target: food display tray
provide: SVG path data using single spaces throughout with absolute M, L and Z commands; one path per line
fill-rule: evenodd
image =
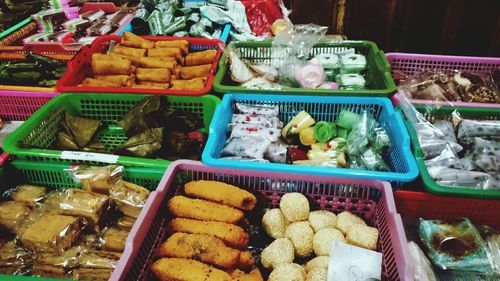
M 418 169 L 410 147 L 410 140 L 400 113 L 395 111 L 389 99 L 383 98 L 335 97 L 278 96 L 272 95 L 226 94 L 221 104 L 216 111 L 211 125 L 209 138 L 203 154 L 202 161 L 207 165 L 222 167 L 231 167 L 245 169 L 254 169 L 265 171 L 288 172 L 302 174 L 333 176 L 339 176 L 389 181 L 393 184 L 394 189 L 400 188 L 404 182 L 410 182 L 418 176 Z M 391 140 L 392 146 L 382 155 L 392 172 L 360 170 L 341 168 L 317 167 L 286 164 L 268 163 L 221 159 L 220 154 L 227 138 L 226 127 L 231 120 L 234 109 L 237 102 L 254 105 L 263 104 L 278 106 L 280 119 L 285 125 L 298 113 L 303 110 L 309 113 L 314 119 L 332 122 L 337 119 L 338 115 L 342 109 L 350 110 L 359 114 L 363 110 L 367 110 L 379 123 L 385 127 Z
M 315 45 L 312 52 L 312 56 L 322 53 L 333 53 L 351 48 L 355 49 L 356 53 L 362 54 L 366 56 L 367 66 L 365 78 L 367 85 L 367 89 L 359 90 L 345 90 L 290 88 L 285 88 L 277 90 L 263 89 L 249 89 L 241 86 L 231 80 L 230 75 L 228 58 L 224 53 L 219 63 L 219 69 L 215 78 L 214 85 L 214 90 L 221 93 L 243 93 L 289 95 L 316 95 L 337 96 L 341 95 L 352 96 L 375 96 L 384 97 L 392 95 L 396 91 L 396 87 L 390 73 L 390 67 L 384 54 L 375 43 L 368 41 L 341 41 L 337 42 L 321 42 Z M 241 59 L 253 62 L 270 64 L 271 60 L 272 41 L 255 42 L 251 41 L 244 42 L 231 42 L 227 47 L 236 50 L 239 54 Z
M 280 198 L 287 192 L 300 192 L 306 195 L 317 208 L 339 212 L 348 210 L 361 216 L 370 224 L 378 228 L 380 233 L 378 245 L 378 249 L 383 255 L 382 275 L 384 280 L 412 280 L 409 274 L 411 270 L 407 254 L 405 250 L 404 235 L 400 218 L 395 209 L 392 192 L 389 184 L 379 181 L 331 177 L 296 175 L 292 174 L 209 167 L 194 161 L 183 160 L 174 162 L 167 170 L 157 190 L 149 198 L 138 219 L 142 223 L 134 226 L 131 232 L 132 242 L 126 245 L 125 251 L 110 280 L 147 280 L 150 276 L 149 267 L 156 258 L 153 252 L 166 238 L 166 230 L 167 224 L 171 218 L 167 209 L 167 201 L 182 190 L 183 184 L 192 180 L 215 180 L 235 185 L 255 193 L 260 201 L 257 206 L 261 208 L 274 208 L 279 206 Z M 260 222 L 260 218 L 255 219 Z
M 424 155 L 418 140 L 417 134 L 411 123 L 407 120 L 405 120 L 411 139 L 412 145 L 416 160 L 425 189 L 430 192 L 441 195 L 450 196 L 476 197 L 500 199 L 500 190 L 481 190 L 470 187 L 449 187 L 440 185 L 433 181 L 427 170 L 424 160 Z M 494 120 L 500 120 L 500 108 L 482 108 L 442 106 L 437 108 L 433 108 L 432 112 L 424 114 L 428 121 L 435 120 L 450 120 L 452 111 L 457 110 L 463 118 Z M 419 106 L 418 105 L 414 107 L 421 112 L 425 112 L 427 107 L 423 105 Z
M 471 72 L 475 74 L 489 74 L 492 70 L 500 68 L 500 58 L 488 57 L 449 56 L 443 55 L 413 54 L 411 53 L 387 53 L 386 56 L 391 66 L 391 72 L 399 71 L 404 73 L 407 75 L 413 75 L 423 70 L 437 70 L 449 73 L 455 70 Z M 500 104 L 486 103 L 455 102 L 445 101 L 435 101 L 412 99 L 412 103 L 423 105 L 435 105 L 444 106 L 448 105 L 456 106 L 492 108 L 500 108 Z
M 50 190 L 56 189 L 73 188 L 80 188 L 66 171 L 70 166 L 70 162 L 62 163 L 56 163 L 38 162 L 22 160 L 15 160 L 0 167 L 0 193 L 3 194 L 6 188 L 12 188 L 19 184 L 28 182 L 35 185 L 45 186 Z M 150 190 L 155 190 L 162 177 L 164 171 L 158 169 L 131 167 L 125 167 L 124 172 L 124 177 L 126 180 L 145 187 Z M 28 276 L 17 276 L 4 274 L 0 274 L 0 281 L 54 281 L 63 279 L 44 278 Z M 127 244 L 131 242 L 134 238 L 131 231 L 127 239 Z M 26 182 L 21 181 L 26 179 Z
M 104 87 L 88 87 L 78 86 L 91 72 L 91 57 L 93 53 L 104 53 L 109 47 L 111 41 L 121 41 L 121 36 L 108 35 L 99 37 L 93 42 L 91 46 L 85 46 L 68 64 L 68 70 L 58 82 L 56 86 L 57 90 L 62 93 L 73 92 L 89 92 L 112 93 L 129 93 L 146 94 L 169 95 L 175 95 L 198 96 L 207 94 L 211 91 L 215 73 L 217 68 L 217 64 L 224 48 L 224 44 L 219 40 L 185 37 L 151 36 L 142 37 L 152 41 L 162 41 L 183 39 L 189 42 L 189 51 L 201 51 L 209 49 L 214 49 L 218 51 L 208 78 L 203 89 L 195 91 L 160 89 L 156 89 Z
M 67 160 L 80 160 L 95 164 L 104 163 L 115 163 L 127 166 L 133 166 L 159 168 L 165 170 L 171 161 L 160 159 L 154 159 L 124 156 L 118 156 L 117 160 L 107 161 L 109 154 L 89 153 L 82 153 L 72 159 L 74 153 L 68 156 L 61 151 L 53 149 L 52 146 L 60 129 L 59 122 L 64 117 L 64 112 L 85 118 L 101 120 L 107 126 L 98 133 L 97 138 L 105 145 L 107 150 L 111 151 L 127 140 L 123 129 L 113 124 L 113 121 L 118 120 L 136 104 L 148 95 L 132 94 L 74 93 L 76 94 L 63 94 L 54 98 L 45 105 L 16 130 L 8 136 L 4 141 L 3 147 L 5 151 L 19 158 L 42 161 L 64 161 L 61 154 L 66 155 Z M 216 106 L 221 101 L 217 97 L 209 95 L 198 97 L 170 96 L 166 97 L 171 108 L 188 111 L 203 119 L 205 129 L 207 132 Z M 22 148 L 17 144 L 24 139 L 33 145 L 41 146 L 45 148 Z
M 59 94 L 58 93 L 44 92 L 28 92 L 6 91 L 0 91 L 0 119 L 4 121 L 24 121 L 26 120 L 53 97 Z M 0 153 L 0 166 L 8 159 L 9 155 L 8 153 Z

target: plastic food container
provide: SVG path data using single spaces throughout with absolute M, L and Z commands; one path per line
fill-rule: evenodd
M 16 186 L 22 178 L 26 179 L 29 183 L 36 185 L 45 186 L 48 190 L 68 188 L 80 188 L 65 170 L 70 167 L 70 163 L 55 163 L 39 162 L 20 160 L 15 160 L 0 167 L 0 191 L 3 195 L 4 188 L 11 188 Z M 162 177 L 164 171 L 159 169 L 125 167 L 125 178 L 126 180 L 145 187 L 151 190 L 155 190 Z M 29 276 L 19 276 L 0 274 L 0 281 L 54 281 L 63 279 L 42 278 Z M 135 238 L 131 231 L 127 239 L 127 243 L 131 243 Z
M 133 166 L 159 168 L 165 170 L 171 161 L 165 160 L 113 155 L 109 154 L 68 152 L 51 149 L 59 130 L 59 124 L 64 112 L 90 119 L 102 120 L 105 125 L 97 136 L 110 152 L 127 140 L 123 129 L 113 124 L 113 121 L 120 119 L 126 112 L 148 95 L 120 94 L 91 94 L 77 93 L 60 95 L 52 100 L 44 106 L 15 131 L 4 140 L 3 150 L 19 158 L 34 160 L 52 161 L 73 160 L 95 163 L 115 163 L 127 166 Z M 202 118 L 207 132 L 216 106 L 220 101 L 217 97 L 207 95 L 199 97 L 191 97 L 171 96 L 167 97 L 170 107 L 191 112 Z M 35 146 L 42 146 L 45 148 L 22 148 L 18 146 L 18 142 L 23 140 L 27 141 Z
M 31 92 L 20 92 L 0 91 L 0 119 L 4 121 L 25 121 L 35 112 L 52 98 L 59 93 Z M 0 153 L 0 166 L 8 159 L 9 155 L 8 153 Z
M 449 187 L 440 185 L 433 181 L 427 170 L 424 160 L 424 155 L 419 143 L 417 134 L 412 125 L 409 121 L 405 120 L 411 139 L 414 153 L 423 183 L 426 190 L 432 193 L 447 196 L 478 197 L 500 199 L 500 190 L 482 190 L 464 187 Z M 435 119 L 440 120 L 442 119 L 447 120 L 450 118 L 453 111 L 458 110 L 463 118 L 495 120 L 500 120 L 500 108 L 483 108 L 461 107 L 450 107 L 443 106 L 438 108 L 433 108 L 433 112 L 424 116 L 429 120 Z M 417 110 L 424 112 L 426 106 L 416 106 Z
M 383 98 L 337 97 L 278 96 L 274 95 L 261 95 L 229 94 L 224 96 L 223 101 L 216 111 L 210 129 L 210 135 L 202 157 L 203 162 L 208 165 L 220 167 L 229 167 L 245 169 L 254 169 L 262 171 L 288 172 L 302 174 L 329 176 L 339 176 L 377 180 L 390 181 L 395 189 L 400 188 L 404 182 L 410 182 L 418 176 L 418 169 L 410 147 L 410 140 L 400 113 L 396 112 L 389 99 Z M 363 110 L 367 110 L 379 123 L 385 127 L 391 139 L 392 147 L 382 156 L 392 172 L 360 170 L 341 168 L 302 166 L 288 164 L 264 163 L 234 160 L 226 160 L 219 158 L 226 139 L 226 128 L 232 117 L 234 105 L 238 102 L 249 104 L 267 104 L 279 107 L 280 120 L 286 125 L 299 111 L 306 110 L 313 118 L 324 121 L 334 121 L 342 109 L 346 109 L 359 113 Z
M 63 93 L 72 92 L 89 92 L 112 93 L 127 93 L 150 94 L 159 94 L 197 96 L 208 94 L 211 90 L 218 61 L 222 53 L 224 45 L 220 40 L 205 39 L 199 38 L 181 37 L 190 43 L 189 47 L 189 51 L 200 51 L 210 49 L 214 49 L 218 50 L 216 57 L 212 65 L 212 69 L 206 82 L 204 89 L 196 91 L 190 91 L 162 89 L 123 88 L 105 87 L 89 87 L 77 86 L 91 73 L 90 64 L 92 53 L 101 53 L 107 50 L 111 41 L 120 41 L 122 37 L 109 35 L 97 38 L 90 47 L 86 46 L 74 57 L 68 65 L 68 70 L 58 82 L 56 86 L 59 92 Z M 156 36 L 146 36 L 143 38 L 153 41 L 179 40 L 180 37 Z
M 500 58 L 486 57 L 449 56 L 441 55 L 413 54 L 409 53 L 387 53 L 386 56 L 391 66 L 391 72 L 400 71 L 408 75 L 413 75 L 422 70 L 439 70 L 445 72 L 451 72 L 455 70 L 466 71 L 478 74 L 488 74 L 495 69 L 500 68 Z M 413 99 L 411 103 L 423 105 L 446 105 L 489 108 L 500 108 L 500 104 L 486 103 L 454 102 L 421 100 Z
M 366 56 L 367 64 L 367 68 L 365 77 L 367 85 L 367 89 L 361 90 L 340 90 L 293 88 L 289 88 L 278 90 L 271 90 L 249 89 L 241 86 L 230 78 L 230 74 L 228 58 L 224 53 L 219 63 L 219 69 L 215 78 L 214 85 L 214 90 L 221 93 L 244 93 L 267 94 L 271 93 L 275 94 L 298 95 L 316 95 L 337 96 L 341 95 L 352 96 L 375 96 L 384 97 L 392 95 L 396 91 L 396 87 L 390 73 L 390 67 L 384 54 L 375 43 L 368 41 L 342 41 L 340 42 L 322 42 L 318 44 L 313 48 L 312 55 L 323 53 L 331 53 L 348 49 L 353 48 L 359 53 Z M 262 63 L 270 63 L 271 57 L 272 41 L 267 41 L 259 42 L 248 41 L 244 42 L 232 42 L 227 48 L 235 48 L 239 53 L 241 59 Z
M 378 250 L 383 253 L 382 275 L 384 280 L 409 280 L 411 265 L 404 247 L 406 247 L 401 220 L 395 209 L 392 192 L 389 184 L 379 181 L 330 177 L 296 175 L 292 174 L 232 169 L 224 169 L 206 166 L 194 161 L 176 161 L 167 170 L 156 192 L 151 195 L 139 217 L 140 225 L 134 225 L 131 234 L 134 239 L 132 243 L 126 245 L 125 251 L 110 280 L 149 280 L 149 267 L 155 259 L 153 252 L 166 238 L 165 227 L 171 218 L 166 208 L 168 200 L 180 191 L 184 183 L 194 180 L 216 180 L 232 184 L 258 193 L 266 208 L 278 207 L 281 196 L 288 192 L 301 192 L 317 203 L 322 209 L 336 211 L 349 210 L 361 216 L 371 224 L 378 228 L 380 232 Z

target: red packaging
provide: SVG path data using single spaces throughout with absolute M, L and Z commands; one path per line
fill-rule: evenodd
M 282 19 L 283 17 L 279 4 L 280 0 L 244 0 L 240 2 L 246 7 L 246 11 L 247 19 L 252 31 L 259 36 L 267 34 L 271 35 L 271 27 L 274 22 L 278 19 Z

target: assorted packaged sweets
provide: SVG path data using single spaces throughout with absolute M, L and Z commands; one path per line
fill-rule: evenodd
M 0 204 L 0 242 L 0 273 L 9 274 L 80 280 L 108 280 L 123 252 L 128 234 L 145 204 L 150 193 L 148 189 L 123 179 L 123 167 L 114 165 L 101 167 L 73 166 L 67 171 L 82 188 L 55 189 L 27 184 L 19 185 L 3 192 L 3 200 Z
M 59 78 L 61 78 L 66 71 L 67 67 L 65 62 L 44 56 L 31 53 L 26 55 L 26 59 L 23 61 L 13 61 L 0 63 L 0 84 L 5 85 L 29 86 L 42 87 L 55 87 L 56 84 Z

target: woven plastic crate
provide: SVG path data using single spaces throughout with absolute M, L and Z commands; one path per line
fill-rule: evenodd
M 448 221 L 455 221 L 460 218 L 467 217 L 476 225 L 486 224 L 500 230 L 500 221 L 498 218 L 498 211 L 500 208 L 500 200 L 475 199 L 467 198 L 439 196 L 427 193 L 400 190 L 393 193 L 397 209 L 405 224 L 414 222 L 420 218 L 429 219 L 436 219 Z M 453 280 L 474 281 L 478 280 L 487 281 L 497 281 L 499 276 L 494 277 L 485 275 L 480 275 L 469 272 L 455 272 L 437 271 L 439 280 Z M 407 236 L 414 236 L 413 239 L 417 239 L 417 230 L 413 228 Z M 407 226 L 408 229 L 412 228 Z
M 271 93 L 275 94 L 298 95 L 319 95 L 336 96 L 340 95 L 353 96 L 389 96 L 396 91 L 396 87 L 390 73 L 390 67 L 383 52 L 379 50 L 375 43 L 368 41 L 342 41 L 338 42 L 322 42 L 314 46 L 312 53 L 313 56 L 321 53 L 332 53 L 352 48 L 358 53 L 365 55 L 367 60 L 367 68 L 365 77 L 367 85 L 367 89 L 361 90 L 345 90 L 289 88 L 278 90 L 272 90 L 248 89 L 239 85 L 230 78 L 228 57 L 224 54 L 221 58 L 218 71 L 214 83 L 214 90 L 221 93 L 245 93 L 266 94 Z M 271 60 L 272 41 L 268 41 L 258 42 L 248 41 L 246 42 L 232 42 L 227 48 L 234 48 L 240 53 L 240 58 L 252 62 L 269 64 Z
M 328 97 L 283 96 L 267 95 L 226 94 L 221 104 L 217 109 L 211 124 L 209 138 L 202 157 L 204 163 L 212 166 L 262 170 L 330 176 L 340 176 L 390 181 L 395 189 L 400 188 L 403 183 L 414 180 L 418 174 L 418 169 L 411 151 L 409 137 L 400 114 L 395 111 L 389 99 L 385 98 Z M 386 128 L 392 143 L 391 148 L 387 150 L 383 157 L 392 172 L 373 171 L 338 168 L 304 166 L 285 164 L 252 162 L 235 160 L 224 160 L 219 157 L 226 140 L 226 128 L 232 117 L 235 102 L 240 102 L 248 104 L 268 104 L 278 106 L 280 111 L 280 118 L 286 125 L 299 111 L 306 110 L 314 119 L 332 122 L 337 119 L 338 115 L 343 108 L 358 113 L 366 109 L 382 125 Z
M 125 133 L 122 128 L 112 122 L 119 119 L 138 102 L 148 95 L 122 94 L 90 94 L 76 93 L 74 94 L 64 94 L 54 98 L 37 112 L 15 131 L 4 140 L 4 150 L 9 153 L 19 158 L 24 158 L 32 160 L 53 161 L 63 161 L 62 154 L 70 160 L 80 160 L 93 163 L 116 163 L 128 166 L 150 167 L 166 169 L 171 161 L 160 159 L 153 159 L 124 156 L 120 156 L 116 159 L 109 159 L 109 155 L 94 153 L 85 153 L 75 156 L 72 152 L 69 156 L 59 150 L 54 150 L 52 146 L 60 129 L 59 124 L 64 112 L 86 118 L 102 120 L 105 125 L 98 133 L 97 139 L 104 143 L 107 150 L 111 152 L 127 140 Z M 170 107 L 191 112 L 203 119 L 205 130 L 208 130 L 216 105 L 221 101 L 216 97 L 208 95 L 199 97 L 192 97 L 170 96 L 166 97 Z M 22 139 L 34 146 L 41 146 L 45 148 L 21 148 L 18 144 Z
M 218 51 L 215 59 L 212 65 L 211 71 L 203 89 L 195 91 L 190 91 L 163 89 L 122 88 L 110 87 L 86 87 L 78 86 L 83 80 L 91 74 L 91 68 L 90 61 L 93 53 L 101 53 L 107 50 L 111 41 L 121 41 L 121 36 L 101 36 L 93 42 L 92 46 L 82 48 L 79 54 L 75 56 L 68 65 L 68 70 L 58 82 L 56 86 L 59 92 L 63 93 L 70 92 L 91 92 L 114 93 L 128 93 L 151 94 L 185 95 L 190 96 L 198 96 L 208 94 L 211 90 L 218 61 L 222 53 L 224 45 L 220 40 L 215 40 L 198 38 L 182 37 L 190 43 L 189 48 L 189 52 L 211 49 L 215 49 Z M 156 36 L 145 36 L 144 38 L 153 41 L 178 40 L 180 37 Z
M 217 168 L 206 166 L 194 161 L 176 161 L 169 168 L 165 174 L 155 194 L 150 197 L 138 219 L 142 223 L 132 228 L 133 243 L 127 245 L 124 254 L 110 280 L 148 280 L 149 275 L 148 268 L 155 259 L 153 252 L 166 238 L 166 226 L 171 217 L 166 209 L 167 201 L 173 196 L 180 191 L 184 183 L 193 180 L 216 180 L 236 185 L 243 188 L 257 192 L 265 208 L 278 208 L 281 196 L 288 192 L 300 192 L 307 195 L 320 209 L 331 210 L 337 212 L 349 210 L 363 217 L 369 224 L 378 228 L 380 232 L 378 248 L 383 254 L 383 268 L 382 273 L 384 280 L 409 280 L 410 265 L 407 258 L 407 254 L 404 250 L 404 235 L 399 215 L 395 212 L 392 193 L 389 184 L 379 181 L 375 181 L 341 178 L 296 175 L 292 174 Z
M 387 53 L 386 56 L 391 66 L 391 72 L 400 71 L 408 75 L 413 75 L 423 70 L 439 70 L 448 73 L 452 72 L 455 70 L 471 72 L 477 74 L 489 74 L 492 70 L 500 68 L 500 58 L 486 57 L 447 56 L 443 55 L 411 54 L 412 53 Z M 482 103 L 433 101 L 412 99 L 412 103 L 426 105 L 444 105 L 492 108 L 500 108 L 500 104 Z
M 478 197 L 500 199 L 500 190 L 482 190 L 474 189 L 471 187 L 449 187 L 437 184 L 432 179 L 427 170 L 424 160 L 424 155 L 419 143 L 417 134 L 410 122 L 405 120 L 411 139 L 412 144 L 420 174 L 426 190 L 432 193 L 449 196 Z M 433 108 L 432 112 L 424 114 L 429 121 L 446 119 L 444 120 L 450 120 L 452 111 L 457 110 L 463 118 L 493 120 L 500 120 L 500 109 L 488 108 L 456 107 L 447 107 L 443 106 L 438 108 Z M 421 112 L 426 112 L 426 106 L 415 106 L 415 108 Z
M 70 162 L 62 163 L 33 162 L 22 160 L 14 160 L 0 168 L 0 194 L 3 194 L 6 189 L 15 187 L 18 183 L 29 183 L 46 187 L 50 190 L 68 188 L 80 188 L 65 170 L 69 168 Z M 124 178 L 129 181 L 143 186 L 151 190 L 155 190 L 162 177 L 164 171 L 160 169 L 141 168 L 125 167 L 124 174 Z M 0 274 L 0 281 L 53 281 L 62 279 L 43 278 L 28 276 L 19 276 Z M 134 237 L 131 231 L 127 239 L 127 243 L 131 243 Z

